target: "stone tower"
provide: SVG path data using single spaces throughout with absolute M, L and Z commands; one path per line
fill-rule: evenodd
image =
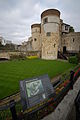
M 41 15 L 41 33 L 42 47 L 42 59 L 57 59 L 58 53 L 58 49 L 60 37 L 60 12 L 58 10 L 54 9 L 47 9 L 49 10 L 45 10 Z
M 31 27 L 32 41 L 32 47 L 34 51 L 38 51 L 41 50 L 41 33 L 40 35 L 41 31 L 41 24 L 32 24 Z

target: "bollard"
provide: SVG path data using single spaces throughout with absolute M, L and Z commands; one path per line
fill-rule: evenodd
M 74 80 L 73 82 L 73 80 L 75 71 L 74 73 L 74 71 L 70 71 L 70 88 L 73 89 Z
M 16 101 L 12 100 L 10 102 L 10 109 L 12 116 L 12 120 L 18 120 L 18 118 L 16 112 L 15 106 L 15 102 Z

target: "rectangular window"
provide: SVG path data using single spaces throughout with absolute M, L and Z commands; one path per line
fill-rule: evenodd
M 73 37 L 73 41 L 74 43 L 74 39 Z
M 43 21 L 44 24 L 48 22 L 48 18 L 44 18 Z
M 54 44 L 54 49 L 56 45 L 57 44 Z
M 37 41 L 36 37 L 35 39 L 34 37 L 34 41 Z
M 46 35 L 47 36 L 51 36 L 51 32 L 47 32 Z
M 68 30 L 68 26 L 65 26 L 65 30 Z

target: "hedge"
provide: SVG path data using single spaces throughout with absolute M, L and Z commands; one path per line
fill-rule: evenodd
M 78 60 L 77 56 L 73 56 L 69 57 L 69 63 L 78 64 Z

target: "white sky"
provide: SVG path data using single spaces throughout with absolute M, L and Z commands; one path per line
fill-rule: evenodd
M 0 35 L 2 35 L 6 40 L 10 40 L 14 43 L 19 44 L 23 41 L 27 41 L 27 39 L 30 35 L 31 33 L 31 29 L 30 31 L 31 24 L 36 23 L 40 23 L 40 16 L 43 11 L 49 8 L 50 9 L 54 8 L 60 10 L 61 14 L 61 19 L 63 19 L 65 23 L 67 23 L 74 27 L 75 31 L 80 31 L 80 13 L 79 15 L 80 9 L 80 0 L 0 0 Z

